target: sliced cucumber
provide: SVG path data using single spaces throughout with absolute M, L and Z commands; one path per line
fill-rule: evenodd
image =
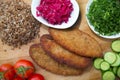
M 102 61 L 105 61 L 101 58 L 96 58 L 94 61 L 94 66 L 96 69 L 100 69 L 101 68 L 100 65 Z
M 110 65 L 112 66 L 119 66 L 120 64 L 120 57 L 117 53 L 116 55 L 117 59 L 116 60 L 113 64 Z
M 117 40 L 113 41 L 111 46 L 113 50 L 113 51 L 118 52 L 120 52 L 120 40 Z
M 105 72 L 104 72 L 102 77 L 103 79 L 104 80 L 115 80 L 115 76 L 113 72 L 111 71 L 107 71 Z
M 117 54 L 120 56 L 120 53 Z
M 100 66 L 101 70 L 105 71 L 110 69 L 110 64 L 108 62 L 104 61 L 100 63 L 102 64 Z
M 117 71 L 117 75 L 120 79 L 120 67 L 118 67 Z
M 109 64 L 113 64 L 117 59 L 117 58 L 114 52 L 106 52 L 104 56 L 104 60 L 108 62 Z
M 113 73 L 116 74 L 117 74 L 117 71 L 118 67 L 113 67 Z

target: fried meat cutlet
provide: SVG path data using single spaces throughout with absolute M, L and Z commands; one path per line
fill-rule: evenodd
M 78 75 L 82 73 L 83 71 L 81 69 L 77 69 L 66 66 L 68 65 L 62 64 L 61 64 L 52 59 L 51 57 L 47 55 L 41 47 L 40 44 L 34 44 L 30 47 L 29 52 L 29 53 L 31 57 L 34 61 L 36 63 L 41 67 L 44 68 L 44 69 L 56 74 L 68 76 L 71 75 Z
M 92 59 L 90 58 L 85 57 L 77 55 L 63 48 L 58 44 L 54 41 L 50 35 L 46 34 L 47 35 L 43 35 L 40 39 L 40 42 L 41 46 L 47 54 L 51 56 L 52 58 L 60 63 L 69 65 L 69 66 L 74 68 L 81 69 L 81 68 L 84 69 L 88 67 L 89 67 L 92 62 Z
M 102 57 L 103 55 L 101 48 L 98 42 L 88 34 L 78 29 L 74 28 L 72 28 L 61 30 L 50 28 L 49 29 L 50 35 L 52 36 L 55 41 L 63 47 L 79 55 L 89 57 L 94 57 L 92 58 L 97 57 Z

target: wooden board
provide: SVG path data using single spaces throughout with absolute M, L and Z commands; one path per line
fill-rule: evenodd
M 70 76 L 64 77 L 66 76 L 56 75 L 51 73 L 41 68 L 35 64 L 29 56 L 29 49 L 30 45 L 34 44 L 35 43 L 39 43 L 39 39 L 38 38 L 36 39 L 32 42 L 27 45 L 24 45 L 20 48 L 22 49 L 14 49 L 14 50 L 9 46 L 5 45 L 4 46 L 0 40 L 0 64 L 5 63 L 9 63 L 14 64 L 17 60 L 22 59 L 27 59 L 33 62 L 36 68 L 37 73 L 41 73 L 43 76 L 44 74 L 45 80 L 101 80 L 100 72 L 94 69 L 93 67 L 88 70 L 85 71 L 82 75 L 76 76 Z M 79 2 L 80 12 L 80 16 L 78 20 L 74 26 L 80 27 L 79 28 L 79 29 L 89 34 L 97 40 L 100 44 L 104 52 L 109 51 L 110 51 L 110 45 L 112 40 L 102 39 L 104 38 L 99 37 L 96 35 L 90 30 L 88 25 L 86 21 L 85 15 L 85 11 L 86 5 L 88 1 L 89 0 L 77 0 L 78 4 Z M 42 35 L 46 33 L 48 33 L 47 28 L 45 25 L 41 24 L 40 33 L 40 35 Z M 31 0 L 24 0 L 26 3 L 30 5 L 31 4 Z

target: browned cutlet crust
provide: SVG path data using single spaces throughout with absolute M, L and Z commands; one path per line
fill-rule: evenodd
M 45 68 L 44 69 L 56 74 L 67 76 L 74 75 L 78 75 L 82 73 L 83 71 L 81 69 L 77 69 L 66 66 L 68 65 L 62 64 L 61 64 L 52 59 L 51 57 L 47 55 L 41 47 L 40 44 L 35 44 L 31 46 L 29 50 L 29 53 L 34 62 L 38 64 L 41 68 Z
M 90 66 L 92 62 L 92 59 L 90 58 L 85 57 L 77 55 L 65 49 L 58 44 L 53 40 L 51 36 L 46 34 L 47 35 L 43 35 L 40 39 L 40 42 L 41 46 L 47 54 L 51 56 L 54 60 L 58 61 L 58 62 L 63 64 L 63 63 L 68 65 L 69 66 L 74 68 L 81 69 L 81 68 L 84 69 Z
M 88 34 L 78 29 L 74 28 L 66 29 L 62 30 L 52 29 L 54 28 L 49 28 L 50 35 L 52 36 L 55 41 L 63 47 L 79 55 L 89 57 L 94 57 L 92 58 L 97 57 L 102 57 L 103 55 L 101 48 L 98 42 Z

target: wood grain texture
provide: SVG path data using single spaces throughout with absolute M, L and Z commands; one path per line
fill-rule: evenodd
M 5 45 L 4 46 L 0 40 L 0 64 L 5 63 L 9 63 L 14 64 L 17 60 L 22 59 L 27 59 L 33 62 L 36 68 L 37 73 L 41 73 L 44 77 L 45 75 L 45 80 L 101 80 L 100 77 L 100 72 L 94 69 L 93 67 L 85 71 L 82 75 L 76 76 L 71 76 L 67 77 L 53 74 L 39 67 L 34 63 L 30 57 L 28 51 L 29 53 L 29 49 L 30 45 L 34 44 L 35 43 L 39 43 L 39 38 L 37 38 L 27 45 L 24 45 L 20 48 L 22 49 L 15 48 L 17 49 L 11 50 L 13 49 L 9 46 Z M 89 34 L 97 40 L 100 44 L 101 45 L 104 52 L 112 50 L 110 48 L 111 41 L 113 40 L 109 40 L 101 38 L 94 34 L 90 29 L 86 21 L 85 15 L 85 11 L 86 5 L 88 1 L 89 0 L 77 0 L 78 4 L 79 2 L 80 12 L 80 16 L 78 20 L 74 26 L 80 27 L 79 28 L 79 29 Z M 40 35 L 42 35 L 48 33 L 47 28 L 45 25 L 41 25 L 40 31 Z M 30 5 L 31 4 L 31 0 L 24 0 L 26 3 Z M 6 1 L 8 0 L 4 0 Z M 1 1 L 3 0 L 0 0 Z

